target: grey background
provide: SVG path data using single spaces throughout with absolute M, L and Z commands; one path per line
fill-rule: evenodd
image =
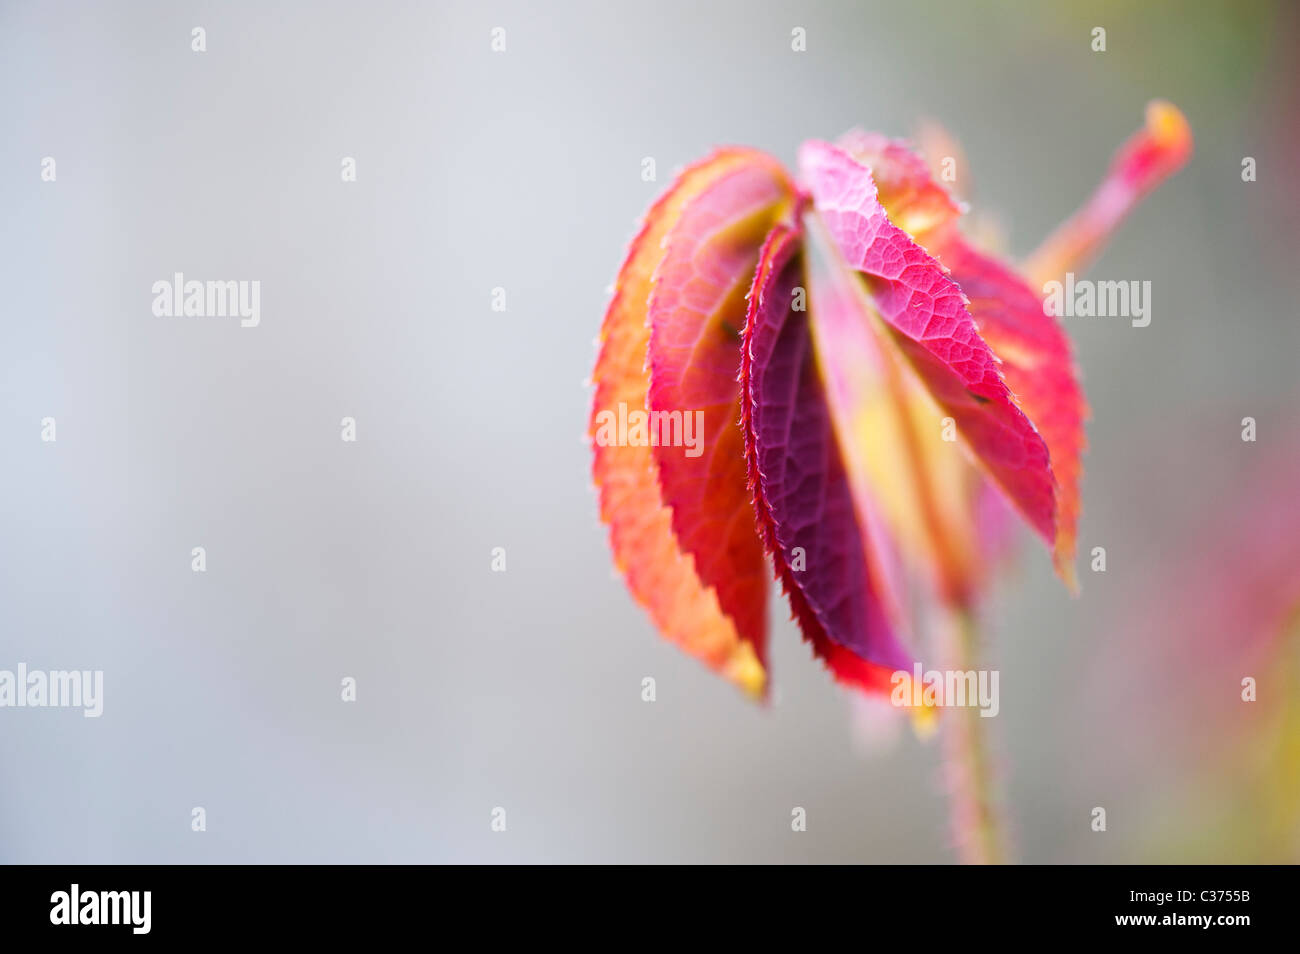
M 1033 540 L 991 606 L 993 657 L 1002 672 L 1002 712 L 995 729 L 1021 859 L 1118 860 L 1133 849 L 1130 790 L 1078 723 L 1081 668 L 1102 649 L 1156 567 L 1187 543 L 1182 530 L 1242 468 L 1239 418 L 1256 415 L 1264 442 L 1293 411 L 1296 322 L 1294 143 L 1284 143 L 1293 25 L 1264 4 L 979 5 L 960 3 L 264 3 L 5 4 L 0 15 L 0 260 L 6 297 L 0 347 L 0 667 L 104 669 L 105 715 L 96 721 L 70 710 L 0 710 L 0 861 L 17 862 L 442 861 L 949 861 L 939 748 L 903 733 L 891 748 L 862 751 L 847 698 L 810 660 L 783 608 L 773 603 L 776 704 L 764 712 L 659 638 L 615 576 L 589 482 L 586 381 L 609 284 L 639 215 L 678 167 L 723 142 L 750 143 L 791 161 L 799 142 L 859 125 L 903 135 L 923 116 L 942 121 L 966 147 L 981 210 L 996 213 L 1021 255 L 1087 195 L 1153 95 L 1179 103 L 1198 136 L 1195 162 L 1137 211 L 1093 275 L 1154 282 L 1153 324 L 1072 323 L 1093 409 L 1080 546 L 1107 545 L 1111 567 L 1072 601 Z M 153 317 L 150 285 L 178 270 L 192 278 L 261 280 L 262 323 Z M 1088 810 L 1102 798 L 1119 810 L 1106 838 L 1089 837 Z M 1260 183 L 1240 182 L 1240 156 L 1259 157 Z M 358 703 L 339 702 L 341 677 L 358 679 Z M 341 157 L 357 158 L 359 182 L 340 183 Z M 1094 25 L 1108 27 L 1108 53 L 1088 49 Z M 358 443 L 339 441 L 341 417 L 358 419 Z M 190 549 L 207 547 L 208 572 L 190 572 Z M 491 27 L 507 28 L 507 53 L 489 51 Z M 57 418 L 58 443 L 39 441 L 42 417 Z M 488 830 L 493 806 L 508 809 L 508 832 Z M 57 158 L 57 183 L 40 182 L 41 157 Z M 641 157 L 656 157 L 659 182 L 641 182 Z M 508 573 L 489 572 L 494 546 L 507 548 Z M 658 702 L 639 701 L 644 675 L 657 678 Z M 208 831 L 190 832 L 191 807 L 207 809 Z M 207 53 L 190 51 L 191 27 L 207 29 Z M 790 51 L 791 27 L 807 29 L 807 53 Z M 790 832 L 794 805 L 808 810 L 808 832 Z M 507 288 L 508 311 L 490 310 L 492 287 Z

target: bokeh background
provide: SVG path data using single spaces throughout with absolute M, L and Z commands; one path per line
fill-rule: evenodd
M 853 124 L 905 136 L 924 118 L 942 123 L 965 147 L 978 208 L 997 217 L 1012 254 L 1024 254 L 1086 196 L 1152 96 L 1168 97 L 1186 112 L 1198 141 L 1192 164 L 1136 212 L 1091 275 L 1153 282 L 1153 324 L 1083 319 L 1070 322 L 1092 407 L 1080 547 L 1106 546 L 1109 567 L 1070 599 L 1032 539 L 991 601 L 989 620 L 1003 697 L 994 728 L 1018 857 L 1031 862 L 1298 858 L 1292 842 L 1224 825 L 1220 808 L 1287 782 L 1224 769 L 1212 791 L 1197 778 L 1242 748 L 1221 718 L 1243 674 L 1230 655 L 1247 632 L 1220 625 L 1228 662 L 1187 642 L 1188 599 L 1256 577 L 1252 547 L 1222 544 L 1252 506 L 1294 515 L 1293 493 L 1263 505 L 1251 478 L 1296 440 L 1298 142 L 1295 7 L 1258 2 L 1187 3 L 465 2 L 445 3 L 5 3 L 0 10 L 0 266 L 0 668 L 103 669 L 106 709 L 98 721 L 71 710 L 0 709 L 0 860 L 8 862 L 951 861 L 939 746 L 911 736 L 867 744 L 848 699 L 811 660 L 782 607 L 773 602 L 775 705 L 761 710 L 659 638 L 614 573 L 589 478 L 587 377 L 609 284 L 639 216 L 677 168 L 719 143 L 750 143 L 791 161 L 801 139 L 834 137 Z M 261 281 L 262 323 L 153 317 L 151 283 L 179 271 L 193 278 Z M 1296 669 L 1262 661 L 1261 700 L 1300 692 Z M 1157 677 L 1175 663 L 1200 667 L 1168 692 Z M 341 157 L 356 157 L 358 182 L 340 182 Z M 1241 182 L 1241 157 L 1257 157 L 1258 182 Z M 358 679 L 357 703 L 340 702 L 342 677 Z M 1108 832 L 1090 831 L 1092 807 L 1107 807 Z M 356 417 L 358 442 L 340 441 L 341 417 Z M 1258 442 L 1241 442 L 1241 417 L 1257 418 Z M 657 678 L 658 702 L 640 701 L 642 677 Z M 490 572 L 491 548 L 506 548 L 508 572 Z M 190 571 L 193 546 L 207 548 L 207 573 Z M 791 832 L 791 807 L 807 809 L 808 831 Z M 1107 28 L 1107 52 L 1090 50 L 1092 27 Z M 42 157 L 57 159 L 57 182 L 40 181 Z M 190 831 L 192 807 L 207 809 L 207 832 Z M 57 443 L 39 440 L 45 416 L 57 418 Z M 507 809 L 508 831 L 489 830 L 493 807 Z M 656 158 L 659 182 L 641 181 L 644 156 Z M 190 51 L 194 26 L 207 30 L 207 53 Z M 495 26 L 506 28 L 506 53 L 488 47 Z M 490 309 L 493 287 L 507 289 L 507 311 Z M 807 52 L 790 50 L 795 26 L 807 30 Z

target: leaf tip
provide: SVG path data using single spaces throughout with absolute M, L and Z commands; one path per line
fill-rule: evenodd
M 1147 105 L 1145 115 L 1146 131 L 1154 143 L 1167 153 L 1185 158 L 1191 152 L 1193 141 L 1190 125 L 1181 110 L 1169 101 L 1161 99 L 1153 99 Z
M 1063 545 L 1063 541 L 1058 541 L 1052 556 L 1055 571 L 1066 587 L 1071 597 L 1078 598 L 1081 590 L 1074 562 L 1073 544 Z
M 920 740 L 924 742 L 931 740 L 937 733 L 939 716 L 935 707 L 926 705 L 913 706 L 909 711 L 911 724 L 914 735 Z
M 740 688 L 748 697 L 756 701 L 765 700 L 767 687 L 767 673 L 752 645 L 747 641 L 741 641 L 734 648 L 722 671 L 725 677 Z

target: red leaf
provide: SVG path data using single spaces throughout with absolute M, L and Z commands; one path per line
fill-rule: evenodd
M 747 294 L 765 236 L 793 204 L 793 187 L 777 162 L 757 152 L 689 200 L 664 242 L 665 254 L 656 273 L 649 306 L 650 410 L 682 415 L 683 425 L 695 425 L 696 448 L 660 444 L 654 451 L 664 502 L 672 511 L 672 527 L 682 551 L 693 556 L 699 580 L 716 591 L 722 611 L 733 620 L 742 639 L 754 646 L 760 661 L 765 659 L 767 566 L 758 537 L 746 478 L 738 380 Z
M 1181 112 L 1169 102 L 1154 100 L 1147 105 L 1144 127 L 1132 136 L 1117 152 L 1102 183 L 1079 211 L 1057 229 L 1027 261 L 1022 270 L 1034 287 L 1041 287 L 1044 282 L 1058 278 L 1070 269 L 1082 270 L 1090 263 L 1126 216 L 1142 199 L 1167 178 L 1179 170 L 1191 158 L 1193 143 L 1190 128 Z
M 981 334 L 1001 360 L 1004 379 L 1046 443 L 1058 489 L 1055 515 L 1056 535 L 1053 545 L 1053 558 L 1058 572 L 1072 589 L 1077 588 L 1074 565 L 1083 453 L 1086 446 L 1084 424 L 1088 411 L 1067 336 L 1055 318 L 1045 313 L 1042 301 L 1017 274 L 994 259 L 974 250 L 953 227 L 937 242 L 936 251 L 968 297 L 970 310 L 979 323 Z
M 837 679 L 864 689 L 884 691 L 895 668 L 910 667 L 910 660 L 895 640 L 894 627 L 871 572 L 865 533 L 861 530 L 817 360 L 806 308 L 796 306 L 796 293 L 807 290 L 798 232 L 779 225 L 766 242 L 756 271 L 746 321 L 741 377 L 748 471 L 761 531 L 802 631 Z
M 602 438 L 602 425 L 623 406 L 629 411 L 646 409 L 650 382 L 646 364 L 650 338 L 647 310 L 655 273 L 665 256 L 664 243 L 681 219 L 686 206 L 722 181 L 760 160 L 751 150 L 722 150 L 686 170 L 649 211 L 619 273 L 602 328 L 601 346 L 593 376 L 595 392 L 589 433 L 593 441 L 593 476 L 599 490 L 601 518 L 608 524 L 615 559 L 637 601 L 644 606 L 664 636 L 752 694 L 761 694 L 767 681 L 762 662 L 765 634 L 741 630 L 719 604 L 717 592 L 697 574 L 694 559 L 682 550 L 672 529 L 672 512 L 663 500 L 652 447 Z M 749 533 L 760 550 L 751 514 L 748 518 Z M 734 382 L 740 356 L 737 344 L 736 364 L 731 373 Z
M 1055 539 L 1054 505 L 1055 487 L 1046 444 L 1015 402 L 1000 373 L 996 358 L 978 331 L 960 288 L 932 256 L 889 220 L 868 169 L 839 148 L 820 142 L 809 142 L 800 150 L 800 167 L 813 196 L 816 212 L 844 263 L 862 274 L 865 293 L 864 312 L 875 310 L 891 331 L 892 337 L 942 411 L 953 418 L 967 447 L 1033 526 L 1049 543 Z

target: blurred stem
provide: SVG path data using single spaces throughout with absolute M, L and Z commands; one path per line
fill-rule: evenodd
M 995 796 L 996 782 L 985 719 L 977 705 L 945 708 L 942 717 L 948 772 L 951 824 L 960 859 L 965 864 L 1003 864 L 1008 858 L 1004 829 Z M 980 642 L 975 612 L 966 606 L 949 606 L 943 628 L 948 641 L 947 654 L 949 668 L 959 671 L 979 671 Z

